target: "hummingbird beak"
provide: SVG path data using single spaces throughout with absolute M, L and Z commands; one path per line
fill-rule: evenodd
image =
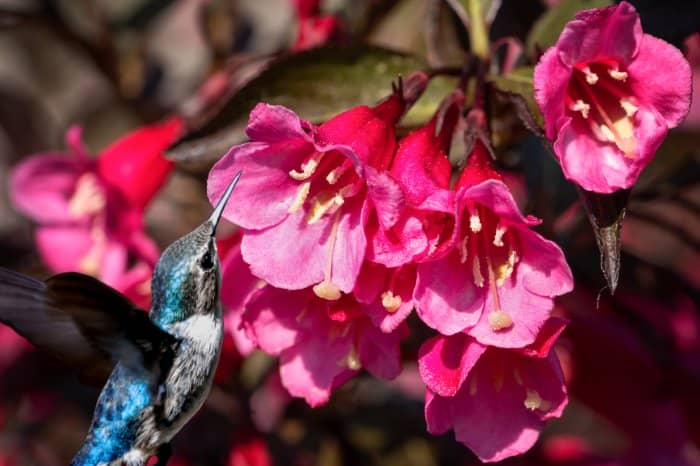
M 209 218 L 209 221 L 212 225 L 212 236 L 214 236 L 217 227 L 222 214 L 227 203 L 234 188 L 242 175 L 242 171 L 238 171 L 228 186 L 220 199 L 214 209 L 214 210 Z

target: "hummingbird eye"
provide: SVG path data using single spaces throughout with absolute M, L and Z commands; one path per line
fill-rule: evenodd
M 213 259 L 211 254 L 208 250 L 202 257 L 200 261 L 200 266 L 203 270 L 207 270 L 211 269 L 214 265 Z

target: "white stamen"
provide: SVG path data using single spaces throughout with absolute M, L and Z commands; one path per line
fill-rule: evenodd
M 469 221 L 469 225 L 470 229 L 473 233 L 477 233 L 481 231 L 482 227 L 482 225 L 479 217 L 477 213 L 474 213 L 470 215 Z
M 468 251 L 467 247 L 468 241 L 468 235 L 465 235 L 459 245 L 460 257 L 460 263 L 464 264 L 468 258 Z
M 611 77 L 616 80 L 624 82 L 628 77 L 628 73 L 623 71 L 620 71 L 616 69 L 609 69 L 608 72 Z
M 628 117 L 633 117 L 638 110 L 638 107 L 632 103 L 630 99 L 626 98 L 624 98 L 620 100 L 620 104 L 623 109 Z
M 590 105 L 580 99 L 579 99 L 574 102 L 574 104 L 569 107 L 572 111 L 579 112 L 580 112 L 584 119 L 588 118 L 590 111 Z
M 507 227 L 500 225 L 497 226 L 494 236 L 493 245 L 497 247 L 500 247 L 504 246 L 502 239 L 507 230 Z
M 472 267 L 473 276 L 475 285 L 480 288 L 484 286 L 484 278 L 481 272 L 480 262 L 478 256 L 475 256 L 473 260 Z
M 598 82 L 599 78 L 597 74 L 591 71 L 589 67 L 585 67 L 582 71 L 584 72 L 586 81 L 589 85 L 594 85 Z

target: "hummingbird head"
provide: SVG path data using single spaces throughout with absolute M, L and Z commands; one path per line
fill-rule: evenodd
M 172 243 L 162 254 L 154 271 L 152 285 L 152 307 L 153 319 L 165 324 L 181 321 L 194 314 L 208 314 L 214 312 L 219 303 L 220 270 L 215 239 L 215 232 L 225 206 L 242 172 L 238 172 L 231 182 L 215 207 L 211 216 L 193 231 Z

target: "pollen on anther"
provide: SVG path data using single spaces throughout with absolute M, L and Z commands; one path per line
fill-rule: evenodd
M 353 347 L 350 352 L 347 356 L 346 359 L 347 367 L 352 370 L 360 370 L 362 367 L 362 365 L 357 354 L 357 352 L 354 347 Z
M 591 71 L 590 68 L 587 67 L 582 70 L 584 72 L 586 81 L 589 85 L 594 85 L 598 82 L 599 78 L 597 74 Z
M 331 282 L 327 280 L 323 280 L 323 281 L 313 286 L 313 292 L 320 298 L 332 301 L 338 300 L 341 296 L 341 292 L 338 286 Z
M 609 69 L 608 72 L 611 77 L 616 80 L 624 82 L 628 77 L 628 73 L 623 71 L 620 71 L 616 69 Z
M 507 230 L 507 227 L 500 225 L 496 228 L 494 236 L 493 245 L 497 247 L 500 247 L 504 246 L 503 239 L 503 237 Z
M 294 200 L 288 209 L 288 213 L 294 213 L 298 211 L 303 205 L 309 193 L 311 184 L 308 180 L 307 182 L 302 183 L 296 193 Z
M 537 391 L 528 389 L 526 392 L 526 398 L 524 401 L 524 406 L 528 409 L 532 411 L 538 409 L 546 411 L 551 407 L 551 403 L 541 398 L 540 394 Z
M 580 112 L 584 119 L 588 118 L 590 111 L 590 105 L 580 99 L 579 99 L 574 102 L 574 104 L 570 106 L 570 109 L 575 112 Z
M 638 109 L 638 107 L 632 103 L 629 99 L 625 98 L 624 98 L 620 100 L 620 105 L 623 109 L 628 117 L 630 117 L 634 116 Z
M 387 312 L 392 313 L 396 312 L 402 304 L 402 300 L 400 296 L 395 296 L 392 291 L 388 290 L 381 294 L 382 305 L 386 310 Z
M 513 326 L 513 320 L 511 316 L 507 313 L 501 310 L 497 310 L 489 313 L 487 317 L 489 324 L 494 331 L 497 331 L 509 328 Z
M 478 214 L 475 213 L 470 215 L 469 221 L 469 225 L 470 229 L 473 233 L 477 233 L 481 231 L 482 227 L 481 221 L 478 215 Z

